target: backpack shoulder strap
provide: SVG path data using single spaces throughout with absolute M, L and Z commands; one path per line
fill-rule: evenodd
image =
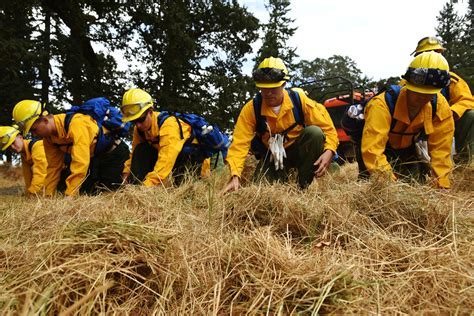
M 30 152 L 31 155 L 32 151 L 32 150 L 35 143 L 41 139 L 35 137 L 33 138 L 32 138 L 28 145 L 28 148 Z
M 295 119 L 296 123 L 305 126 L 304 117 L 304 112 L 303 114 L 301 99 L 298 92 L 291 89 L 287 89 L 288 93 L 293 104 L 293 112 Z
M 436 115 L 437 107 L 437 95 L 435 95 L 431 102 L 432 108 L 432 119 L 434 119 Z M 447 99 L 449 103 L 449 99 L 447 97 Z M 449 88 L 448 86 L 448 90 L 449 91 Z M 448 92 L 448 94 L 450 93 Z
M 393 117 L 397 100 L 401 89 L 401 86 L 395 85 L 390 85 L 385 91 L 385 100 L 390 112 L 391 118 L 391 124 L 390 131 L 392 131 L 396 124 L 396 119 Z
M 158 126 L 160 129 L 165 120 L 172 116 L 175 118 L 178 124 L 180 133 L 180 139 L 184 139 L 184 136 L 182 126 L 177 114 L 165 111 L 162 111 L 158 116 L 157 120 L 158 124 Z
M 75 113 L 70 112 L 66 112 L 66 115 L 64 121 L 64 127 L 66 135 L 68 134 L 70 123 Z
M 263 134 L 266 130 L 266 122 L 265 118 L 261 115 L 262 97 L 260 92 L 258 93 L 257 93 L 253 99 L 253 104 L 254 112 L 256 120 L 256 130 L 257 134 Z

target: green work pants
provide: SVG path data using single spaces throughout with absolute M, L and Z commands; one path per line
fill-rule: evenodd
M 286 148 L 286 152 L 287 158 L 284 159 L 284 170 L 275 170 L 274 162 L 270 161 L 271 153 L 268 149 L 266 154 L 261 156 L 262 157 L 259 162 L 254 176 L 254 180 L 259 181 L 263 178 L 265 178 L 270 182 L 280 181 L 284 182 L 288 182 L 288 173 L 291 168 L 296 168 L 298 172 L 298 183 L 301 188 L 306 188 L 313 180 L 315 171 L 314 164 L 316 160 L 320 157 L 324 150 L 325 135 L 321 128 L 317 126 L 306 126 L 301 134 L 294 143 L 290 147 Z

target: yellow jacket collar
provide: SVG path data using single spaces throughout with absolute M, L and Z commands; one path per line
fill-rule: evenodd
M 432 106 L 431 102 L 429 102 L 421 108 L 420 113 L 419 113 L 412 122 L 409 117 L 406 89 L 404 86 L 401 90 L 397 99 L 393 116 L 393 118 L 406 124 L 406 125 L 410 125 L 413 123 L 417 123 L 422 120 L 424 125 L 425 134 L 429 134 L 433 132 L 432 115 Z

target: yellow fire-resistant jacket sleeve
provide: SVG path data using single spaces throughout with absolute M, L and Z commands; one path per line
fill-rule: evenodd
M 365 109 L 365 122 L 361 144 L 362 157 L 368 171 L 371 173 L 376 170 L 386 171 L 390 173 L 392 178 L 396 178 L 392 171 L 392 169 L 384 153 L 389 137 L 389 133 L 392 119 L 388 108 L 383 99 L 375 96 L 367 105 Z
M 25 150 L 21 157 L 22 157 L 22 168 L 27 192 L 34 194 L 42 194 L 43 192 L 44 185 L 47 172 L 47 162 L 44 149 L 43 142 L 42 140 L 37 141 L 33 144 L 32 148 L 32 152 L 30 152 L 29 145 L 32 140 L 24 140 L 24 146 Z
M 436 184 L 440 187 L 449 188 L 449 174 L 452 168 L 450 156 L 452 140 L 454 132 L 454 122 L 447 102 L 439 92 L 437 98 L 437 108 L 435 117 L 433 119 L 431 103 L 426 104 L 414 120 L 409 121 L 406 94 L 406 88 L 402 88 L 397 100 L 394 117 L 397 121 L 393 131 L 397 133 L 390 133 L 392 118 L 383 94 L 375 97 L 367 104 L 365 111 L 365 123 L 362 140 L 361 150 L 363 159 L 368 171 L 372 173 L 376 170 L 384 170 L 390 172 L 394 180 L 396 178 L 384 152 L 388 142 L 393 149 L 407 148 L 413 144 L 413 135 L 401 135 L 400 133 L 412 134 L 420 132 L 424 129 L 428 137 L 428 147 L 431 160 L 432 175 Z
M 65 195 L 75 195 L 79 193 L 80 186 L 87 176 L 91 158 L 95 148 L 95 144 L 98 133 L 98 125 L 88 116 L 77 116 L 77 113 L 71 120 L 67 137 L 72 140 L 71 154 L 70 175 L 66 180 L 66 188 Z
M 442 120 L 437 116 L 433 122 L 434 131 L 428 135 L 428 148 L 431 159 L 431 166 L 433 179 L 436 186 L 443 188 L 450 188 L 450 183 L 449 176 L 453 166 L 452 164 L 451 155 L 452 141 L 454 134 L 454 121 L 452 116 Z
M 60 180 L 60 175 L 62 170 L 64 166 L 64 153 L 58 146 L 51 142 L 51 140 L 47 138 L 43 138 L 43 143 L 47 161 L 47 175 L 45 179 L 45 195 L 53 195 Z
M 146 142 L 146 140 L 141 138 L 141 137 L 135 125 L 134 129 L 132 141 L 132 150 L 131 150 L 129 159 L 124 163 L 124 168 L 122 173 L 125 174 L 129 174 L 131 169 L 131 162 L 134 151 L 137 145 L 143 142 Z
M 65 114 L 59 114 L 54 116 L 54 121 L 58 134 L 44 139 L 45 152 L 48 162 L 48 172 L 46 182 L 46 188 L 47 194 L 53 194 L 60 179 L 60 174 L 64 164 L 64 156 L 67 151 L 71 154 L 70 174 L 66 181 L 66 189 L 65 194 L 69 196 L 78 194 L 81 184 L 86 178 L 91 158 L 93 154 L 98 133 L 98 125 L 90 116 L 77 113 L 72 117 L 69 126 L 67 135 L 64 125 Z
M 449 103 L 451 110 L 457 114 L 457 119 L 463 116 L 464 112 L 474 109 L 474 98 L 466 82 L 461 78 L 457 75 L 451 72 L 451 82 L 449 88 Z
M 231 171 L 232 176 L 240 176 L 244 167 L 245 159 L 249 151 L 251 142 L 256 132 L 256 119 L 252 99 L 242 109 L 236 124 L 233 135 L 233 140 L 226 159 Z M 325 135 L 325 140 L 324 149 L 336 152 L 338 141 L 337 132 L 331 119 L 325 107 L 322 105 L 310 99 L 302 91 L 298 91 L 301 101 L 305 125 L 315 125 L 320 127 L 323 131 Z M 280 133 L 284 131 L 295 123 L 295 119 L 293 113 L 293 105 L 287 91 L 285 89 L 283 101 L 278 116 L 272 111 L 270 107 L 266 106 L 264 101 L 262 102 L 261 113 L 264 117 L 272 134 Z M 305 127 L 298 125 L 287 134 L 288 141 L 283 145 L 286 149 L 293 144 L 299 136 Z M 262 137 L 263 143 L 268 147 L 268 140 L 271 135 L 267 132 Z

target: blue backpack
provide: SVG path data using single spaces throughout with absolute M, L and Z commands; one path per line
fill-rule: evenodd
M 341 121 L 341 125 L 344 130 L 346 134 L 350 136 L 353 142 L 360 144 L 361 142 L 365 121 L 364 119 L 360 119 L 354 118 L 349 116 L 346 110 Z M 402 135 L 418 135 L 420 132 L 414 133 L 403 133 L 393 132 L 393 128 L 395 127 L 397 120 L 393 116 L 396 104 L 400 91 L 402 87 L 397 85 L 391 85 L 385 88 L 375 95 L 379 95 L 385 91 L 385 101 L 389 109 L 392 118 L 391 122 L 390 133 Z M 437 96 L 435 95 L 431 102 L 432 106 L 432 117 L 434 118 L 436 114 L 437 106 Z M 362 114 L 366 106 L 370 101 L 374 97 L 371 97 L 363 101 L 359 104 L 362 106 Z
M 262 97 L 259 92 L 253 99 L 253 104 L 256 121 L 256 132 L 255 136 L 252 140 L 251 145 L 251 150 L 257 159 L 264 157 L 268 150 L 264 144 L 261 139 L 263 135 L 267 130 L 266 121 L 265 117 L 261 115 Z M 285 137 L 290 131 L 298 125 L 305 126 L 304 117 L 301 100 L 298 92 L 290 89 L 286 89 L 289 95 L 293 105 L 293 114 L 296 122 L 286 129 L 282 133 Z
M 182 127 L 180 121 L 181 120 L 190 125 L 192 129 L 192 135 L 185 143 L 182 150 L 182 154 L 189 154 L 196 150 L 200 150 L 206 158 L 211 157 L 215 154 L 222 154 L 223 158 L 226 158 L 230 142 L 229 138 L 226 134 L 222 133 L 217 125 L 208 123 L 204 118 L 195 114 L 191 114 L 163 111 L 158 116 L 158 126 L 161 127 L 165 120 L 171 117 L 174 117 L 178 123 L 180 131 L 180 135 L 181 139 L 184 139 Z M 198 142 L 198 144 L 194 144 L 192 143 L 195 138 Z
M 66 112 L 66 115 L 64 125 L 66 133 L 68 133 L 69 127 L 71 120 L 76 113 L 86 114 L 92 117 L 96 121 L 99 128 L 95 150 L 95 154 L 98 155 L 105 152 L 110 149 L 114 142 L 118 139 L 127 135 L 128 135 L 131 126 L 131 122 L 124 123 L 122 120 L 122 115 L 119 109 L 110 105 L 109 100 L 103 97 L 99 97 L 88 100 L 79 106 L 74 106 Z M 109 131 L 106 135 L 101 127 L 104 127 Z

